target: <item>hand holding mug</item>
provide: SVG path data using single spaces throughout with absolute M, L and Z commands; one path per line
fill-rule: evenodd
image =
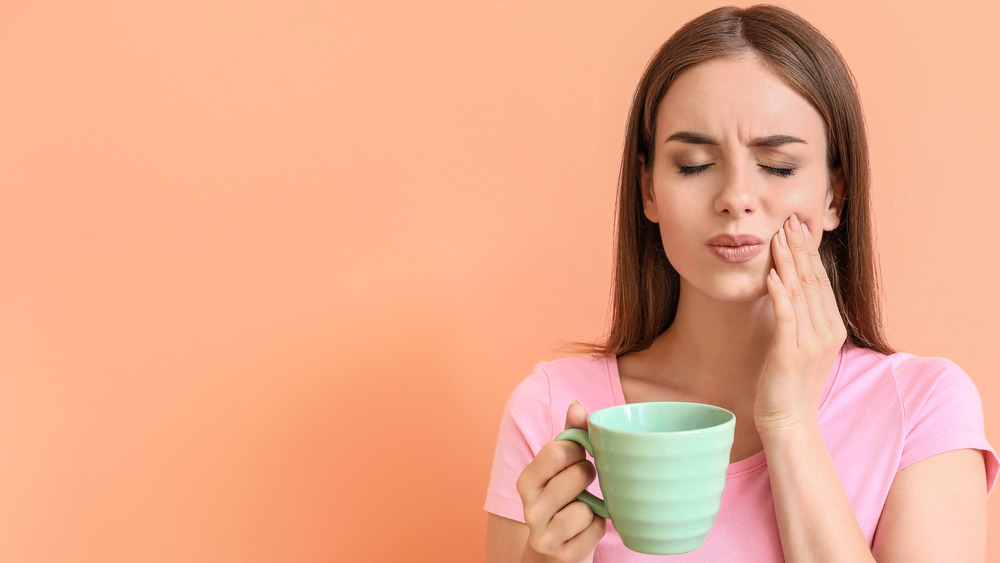
M 766 279 L 767 288 L 772 301 L 775 323 L 774 335 L 766 366 L 758 387 L 754 413 L 757 430 L 762 434 L 774 429 L 792 426 L 815 418 L 826 377 L 836 355 L 845 342 L 847 334 L 831 284 L 818 252 L 821 231 L 814 236 L 808 227 L 793 214 L 770 242 L 775 266 Z
M 678 402 L 650 402 L 615 406 L 594 412 L 587 420 L 588 431 L 572 427 L 560 434 L 556 440 L 570 440 L 580 443 L 594 458 L 604 500 L 584 490 L 577 496 L 599 516 L 609 517 L 626 547 L 638 552 L 652 554 L 676 554 L 689 552 L 701 546 L 712 526 L 721 503 L 734 435 L 735 417 L 730 411 L 712 405 Z
M 605 519 L 595 515 L 587 505 L 574 499 L 597 477 L 594 467 L 587 459 L 585 449 L 576 443 L 557 439 L 545 445 L 523 471 L 517 482 L 517 490 L 523 502 L 525 521 L 529 529 L 529 547 L 539 554 L 549 556 L 553 561 L 576 562 L 589 560 L 597 544 L 605 533 Z M 579 402 L 573 401 L 568 408 L 565 428 L 586 428 L 588 412 Z

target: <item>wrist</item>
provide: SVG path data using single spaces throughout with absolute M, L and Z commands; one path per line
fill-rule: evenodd
M 820 436 L 818 421 L 815 416 L 798 418 L 790 418 L 763 424 L 757 423 L 757 430 L 763 445 L 767 448 L 768 444 L 774 444 L 787 443 L 798 444 L 804 441 L 809 442 Z

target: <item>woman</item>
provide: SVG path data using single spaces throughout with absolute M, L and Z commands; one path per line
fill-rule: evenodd
M 626 550 L 611 527 L 574 498 L 585 487 L 600 495 L 592 465 L 578 444 L 550 441 L 564 427 L 585 427 L 587 412 L 626 402 L 690 401 L 720 405 L 737 414 L 737 428 L 722 506 L 703 547 L 673 561 L 980 561 L 984 560 L 986 497 L 997 477 L 998 459 L 983 435 L 982 404 L 968 376 L 947 360 L 892 353 L 881 328 L 870 210 L 868 152 L 859 100 L 849 71 L 833 45 L 803 19 L 778 7 L 716 9 L 685 25 L 661 47 L 647 67 L 633 99 L 621 169 L 612 325 L 607 339 L 592 356 L 543 363 L 513 392 L 502 422 L 487 503 L 489 561 L 643 561 L 645 556 Z

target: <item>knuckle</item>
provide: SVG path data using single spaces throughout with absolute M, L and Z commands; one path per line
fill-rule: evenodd
M 515 487 L 522 499 L 526 499 L 539 488 L 539 479 L 536 468 L 537 466 L 536 461 L 532 461 L 525 468 L 517 478 L 515 482 Z
M 579 461 L 584 458 L 582 446 L 575 443 L 576 442 L 562 441 L 558 441 L 553 444 L 553 450 L 554 459 L 562 467 L 567 467 Z
M 805 300 L 805 293 L 801 285 L 794 285 L 788 288 L 789 297 L 794 301 L 801 301 Z
M 820 273 L 817 277 L 817 284 L 820 291 L 825 294 L 833 294 L 833 289 L 832 285 L 828 277 Z
M 847 330 L 844 326 L 839 326 L 834 333 L 834 342 L 841 345 L 846 341 L 849 335 Z
M 542 509 L 535 503 L 529 503 L 524 505 L 524 514 L 525 522 L 531 529 L 535 530 L 546 521 L 543 518 Z
M 532 549 L 541 554 L 546 555 L 550 555 L 553 549 L 550 549 L 546 534 L 542 533 L 532 532 L 529 535 L 529 544 L 531 545 Z
M 775 312 L 775 318 L 776 322 L 781 323 L 793 323 L 795 319 L 794 312 L 783 308 Z
M 836 342 L 839 333 L 839 329 L 835 327 L 827 327 L 821 335 L 821 340 L 824 344 L 824 348 L 828 348 L 832 344 Z
M 558 442 L 549 443 L 547 455 L 553 463 L 560 467 L 564 467 L 569 464 L 569 448 L 563 447 L 567 444 L 563 444 Z
M 597 475 L 596 470 L 592 464 L 588 461 L 584 461 L 579 464 L 576 477 L 574 481 L 573 487 L 577 492 L 578 494 L 586 490 L 589 485 L 595 481 Z M 586 504 L 582 505 L 586 507 Z
M 571 511 L 572 520 L 577 528 L 581 531 L 585 530 L 593 520 L 595 515 L 588 505 L 580 501 L 575 501 L 566 508 Z
M 553 440 L 543 445 L 536 455 L 535 459 L 543 458 L 547 456 L 552 455 L 553 450 L 556 450 L 560 444 L 560 440 Z
M 811 272 L 805 272 L 799 275 L 800 284 L 803 288 L 814 289 L 821 287 L 821 283 L 819 277 L 815 273 Z
M 575 485 L 583 484 L 584 487 L 592 481 L 592 476 L 596 471 L 588 460 L 581 460 L 568 468 L 568 471 L 571 471 L 572 477 Z
M 548 523 L 544 528 L 540 528 L 532 536 L 532 546 L 536 551 L 561 560 L 561 554 L 567 547 L 567 543 L 565 537 L 565 531 L 561 527 L 554 523 Z
M 515 487 L 519 495 L 522 499 L 524 501 L 527 491 L 531 488 L 529 485 L 529 477 L 525 476 L 526 471 L 523 471 L 518 477 L 515 483 Z

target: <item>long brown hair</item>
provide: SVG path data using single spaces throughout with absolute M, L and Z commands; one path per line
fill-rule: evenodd
M 853 76 L 834 45 L 806 20 L 782 8 L 763 5 L 748 8 L 724 7 L 709 12 L 684 25 L 660 47 L 648 64 L 633 97 L 626 131 L 617 202 L 616 245 L 610 328 L 605 341 L 589 349 L 593 352 L 618 355 L 644 349 L 673 323 L 679 296 L 679 275 L 666 258 L 658 226 L 644 217 L 639 178 L 640 156 L 652 164 L 657 106 L 678 74 L 687 67 L 713 58 L 751 54 L 816 108 L 826 124 L 829 170 L 843 174 L 844 188 L 840 226 L 824 234 L 820 249 L 851 343 L 885 353 L 891 352 L 882 327 L 877 264 L 871 208 L 869 154 L 862 111 Z

